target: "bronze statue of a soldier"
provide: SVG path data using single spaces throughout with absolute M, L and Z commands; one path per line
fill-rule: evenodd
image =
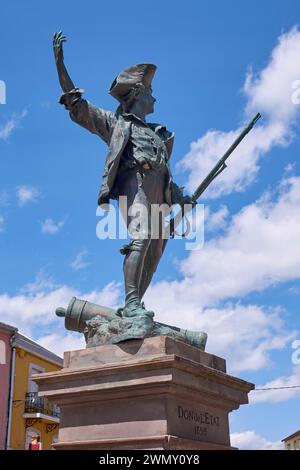
M 146 236 L 133 238 L 121 251 L 125 256 L 123 265 L 125 288 L 125 305 L 121 312 L 123 317 L 148 316 L 152 318 L 155 313 L 146 309 L 142 300 L 163 253 L 164 241 L 162 234 L 156 238 L 151 238 L 151 204 L 166 204 L 170 207 L 174 204 L 191 203 L 191 197 L 183 195 L 182 190 L 173 182 L 169 164 L 174 138 L 174 134 L 167 130 L 165 126 L 146 122 L 146 116 L 154 111 L 155 99 L 152 95 L 152 80 L 157 67 L 152 64 L 139 64 L 128 68 L 120 73 L 114 80 L 109 90 L 110 94 L 119 101 L 119 106 L 116 112 L 107 111 L 97 107 L 82 98 L 83 90 L 75 87 L 64 65 L 63 48 L 64 37 L 61 32 L 54 35 L 53 43 L 55 59 L 60 83 L 63 93 L 59 101 L 68 109 L 72 120 L 100 137 L 109 147 L 104 167 L 103 179 L 98 198 L 98 205 L 108 204 L 110 199 L 117 199 L 121 196 L 127 196 L 127 208 L 126 220 L 128 227 L 132 219 L 130 212 L 131 205 L 142 204 L 147 210 L 147 224 L 148 230 Z
M 146 116 L 154 111 L 155 99 L 152 95 L 152 80 L 157 67 L 152 64 L 139 64 L 122 71 L 114 80 L 108 92 L 120 103 L 115 113 L 96 107 L 81 97 L 84 90 L 75 87 L 64 65 L 63 50 L 64 35 L 60 32 L 54 34 L 53 45 L 55 58 L 59 79 L 63 92 L 59 101 L 68 109 L 72 120 L 100 137 L 109 147 L 105 162 L 102 184 L 99 191 L 98 204 L 105 207 L 112 198 L 118 200 L 120 209 L 127 225 L 131 240 L 129 244 L 122 247 L 121 252 L 125 257 L 123 266 L 125 287 L 125 306 L 116 311 L 107 307 L 97 305 L 84 300 L 72 298 L 67 308 L 56 308 L 56 314 L 65 318 L 65 325 L 67 329 L 84 332 L 88 348 L 101 344 L 116 343 L 131 339 L 162 335 L 175 337 L 204 350 L 207 337 L 205 332 L 193 332 L 157 322 L 153 320 L 154 312 L 145 308 L 142 299 L 150 283 L 165 248 L 168 234 L 173 232 L 182 218 L 182 211 L 178 212 L 165 229 L 162 219 L 175 204 L 179 204 L 184 210 L 184 214 L 193 208 L 198 199 L 214 179 L 227 167 L 226 162 L 230 155 L 261 117 L 259 113 L 248 124 L 196 189 L 191 196 L 184 196 L 182 190 L 173 181 L 169 164 L 174 138 L 174 134 L 167 130 L 165 126 L 146 122 Z M 132 230 L 131 223 L 135 217 L 134 207 L 144 207 L 137 230 Z M 162 218 L 152 218 L 152 206 L 168 208 L 162 211 Z M 127 196 L 126 210 L 121 204 L 121 196 Z

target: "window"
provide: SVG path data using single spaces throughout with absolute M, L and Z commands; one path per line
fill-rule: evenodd
M 0 340 L 0 364 L 5 365 L 6 363 L 6 346 L 4 341 L 2 340 Z
M 28 392 L 37 393 L 38 391 L 38 387 L 36 383 L 32 379 L 32 375 L 34 374 L 41 373 L 45 372 L 45 369 L 42 367 L 38 365 L 31 363 L 29 367 L 28 382 Z
M 25 449 L 26 450 L 30 449 L 29 448 L 29 445 L 31 441 L 31 437 L 36 435 L 40 437 L 41 439 L 41 432 L 36 429 L 32 427 L 30 427 L 26 429 Z

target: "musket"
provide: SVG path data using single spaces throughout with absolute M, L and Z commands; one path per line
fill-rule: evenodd
M 261 117 L 261 113 L 257 113 L 255 116 L 244 129 L 213 168 L 196 189 L 191 197 L 191 203 L 186 207 L 185 214 L 191 210 L 195 207 L 196 203 L 199 198 L 216 177 L 220 175 L 224 171 L 227 166 L 226 161 L 235 149 L 249 132 L 250 132 L 256 123 Z M 175 217 L 170 220 L 169 223 L 165 229 L 165 238 L 164 249 L 169 236 L 173 238 L 175 229 L 181 221 L 183 216 L 181 209 Z

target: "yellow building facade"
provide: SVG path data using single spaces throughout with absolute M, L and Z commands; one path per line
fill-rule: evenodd
M 55 371 L 62 368 L 62 359 L 30 339 L 18 333 L 14 337 L 12 348 L 11 387 L 10 393 L 8 435 L 9 440 L 8 445 L 8 449 L 19 450 L 28 449 L 29 444 L 33 435 L 39 436 L 40 441 L 44 450 L 51 449 L 52 443 L 56 441 L 58 435 L 59 419 L 59 407 L 49 404 L 46 399 L 38 397 L 38 388 L 32 377 L 35 374 Z

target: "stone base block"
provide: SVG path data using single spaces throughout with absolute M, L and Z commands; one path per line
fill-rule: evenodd
M 228 417 L 229 412 L 248 402 L 248 394 L 254 385 L 226 374 L 226 365 L 224 359 L 201 351 L 194 347 L 168 337 L 162 336 L 81 350 L 65 352 L 63 370 L 37 375 L 35 379 L 39 386 L 39 395 L 46 397 L 61 407 L 61 417 L 58 442 L 53 446 L 57 449 L 197 449 L 231 449 L 229 432 Z

